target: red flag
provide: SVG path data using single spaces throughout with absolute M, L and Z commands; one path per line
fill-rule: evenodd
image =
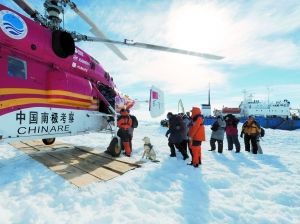
M 152 99 L 158 99 L 159 97 L 158 92 L 154 91 L 152 91 Z

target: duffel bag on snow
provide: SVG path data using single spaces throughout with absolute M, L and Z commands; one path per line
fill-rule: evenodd
M 107 146 L 107 150 L 104 152 L 114 157 L 118 157 L 120 155 L 121 151 L 120 144 L 119 146 L 119 141 L 118 137 L 113 137 L 108 147 Z

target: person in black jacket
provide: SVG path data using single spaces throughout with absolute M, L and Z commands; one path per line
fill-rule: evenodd
M 192 125 L 192 121 L 191 117 L 187 114 L 180 113 L 182 114 L 179 114 L 182 120 L 183 124 L 183 130 L 181 131 L 182 135 L 182 139 L 183 139 L 181 143 L 182 153 L 184 157 L 184 160 L 190 157 L 188 156 L 187 152 L 187 149 L 188 147 L 191 155 L 192 157 L 192 153 L 191 150 L 188 146 L 189 139 L 188 136 L 189 129 Z
M 184 125 L 182 120 L 180 116 L 175 115 L 170 112 L 167 115 L 167 117 L 169 121 L 169 128 L 165 135 L 168 137 L 168 143 L 171 152 L 170 157 L 176 157 L 176 155 L 175 146 L 180 151 L 184 159 L 188 158 L 186 150 L 183 149 L 181 144 L 183 140 L 183 136 L 182 132 L 184 131 Z

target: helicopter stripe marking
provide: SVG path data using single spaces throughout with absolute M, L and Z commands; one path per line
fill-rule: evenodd
M 98 111 L 98 107 L 97 105 L 93 105 L 88 108 L 78 107 L 62 105 L 48 104 L 39 104 L 29 103 L 31 104 L 26 104 L 20 105 L 13 107 L 6 108 L 4 109 L 0 109 L 0 116 L 10 114 L 14 112 L 22 109 L 23 110 L 36 108 L 40 108 L 49 109 L 49 108 L 54 109 L 52 108 L 59 109 L 69 110 L 84 111 Z
M 82 102 L 80 101 L 63 99 L 59 98 L 50 99 L 38 98 L 19 98 L 17 99 L 16 99 L 0 101 L 0 108 L 3 109 L 11 107 L 29 104 L 42 104 L 59 105 L 75 107 L 87 108 L 96 107 L 95 110 L 97 107 L 97 105 L 92 105 L 89 103 Z
M 36 98 L 51 99 L 60 98 L 70 100 L 74 100 L 91 104 L 97 104 L 98 102 L 98 100 L 97 99 L 89 100 L 82 99 L 68 96 L 62 95 L 49 95 L 31 94 L 9 94 L 11 95 L 3 94 L 5 95 L 1 95 L 0 98 L 1 101 L 8 100 L 16 99 L 21 98 Z
M 31 94 L 50 95 L 58 95 L 69 96 L 82 99 L 88 100 L 92 101 L 93 98 L 90 96 L 72 92 L 60 90 L 44 90 L 25 88 L 0 88 L 0 95 L 17 94 Z

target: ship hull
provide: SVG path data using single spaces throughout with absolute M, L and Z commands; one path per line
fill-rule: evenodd
M 300 119 L 288 119 L 280 117 L 265 117 L 259 116 L 255 118 L 258 123 L 264 128 L 276 129 L 285 130 L 293 130 L 300 129 Z M 241 124 L 242 123 L 244 123 L 247 119 L 248 118 L 244 117 L 240 119 Z
M 260 124 L 261 127 L 266 128 L 274 129 L 287 130 L 293 130 L 300 129 L 300 119 L 288 119 L 280 117 L 268 117 L 259 116 L 255 117 L 256 121 Z M 204 121 L 204 125 L 211 125 L 216 121 L 216 117 L 205 117 Z M 243 117 L 241 118 L 240 119 L 241 124 L 242 123 L 246 122 L 247 118 L 248 117 Z
M 209 117 L 204 117 L 204 125 L 211 125 L 216 121 L 216 117 L 211 117 L 213 116 Z

